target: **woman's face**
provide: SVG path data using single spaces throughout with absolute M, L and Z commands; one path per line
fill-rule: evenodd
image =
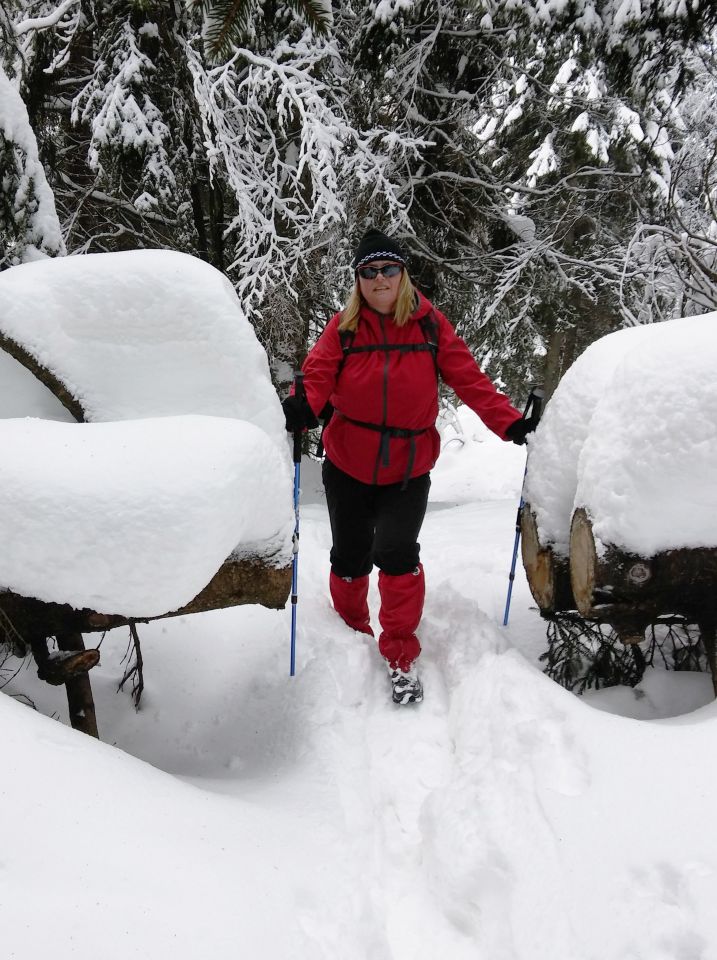
M 402 274 L 402 267 L 394 261 L 388 260 L 375 260 L 357 270 L 361 295 L 371 308 L 378 313 L 385 314 L 393 313 L 396 303 Z M 366 278 L 362 272 L 373 272 L 383 267 L 397 267 L 401 268 L 394 276 L 387 277 L 381 271 L 373 278 Z

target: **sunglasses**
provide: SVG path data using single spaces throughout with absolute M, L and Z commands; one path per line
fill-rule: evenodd
M 381 267 L 368 266 L 360 267 L 357 272 L 361 278 L 368 280 L 374 279 L 380 274 L 387 278 L 390 278 L 400 274 L 403 268 L 401 264 L 389 264 Z

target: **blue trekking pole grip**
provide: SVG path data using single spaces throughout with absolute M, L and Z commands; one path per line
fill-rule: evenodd
M 509 579 L 509 583 L 503 622 L 504 627 L 508 622 L 516 566 L 517 556 L 521 533 L 521 523 L 524 500 L 525 481 L 527 476 L 527 459 L 522 483 L 520 501 L 517 512 L 514 544 Z M 523 420 L 533 419 L 537 425 L 540 419 L 544 397 L 544 390 L 540 387 L 534 387 L 529 396 L 523 414 Z
M 291 640 L 290 663 L 290 677 L 295 676 L 296 640 L 296 629 L 298 594 L 298 564 L 299 542 L 300 506 L 300 477 L 302 446 L 302 429 L 296 429 L 293 434 L 294 490 L 293 496 L 294 500 L 295 526 L 292 543 L 292 581 L 291 604 Z M 303 372 L 297 371 L 294 378 L 294 395 L 300 400 L 305 397 Z

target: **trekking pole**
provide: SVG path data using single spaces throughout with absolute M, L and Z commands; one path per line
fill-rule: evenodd
M 517 513 L 514 545 L 509 578 L 509 584 L 503 622 L 504 627 L 508 622 L 516 566 L 517 556 L 521 533 L 521 521 L 524 504 L 524 496 L 525 482 L 527 475 L 527 459 L 521 489 L 520 501 Z M 544 390 L 540 387 L 534 387 L 530 393 L 523 414 L 523 419 L 534 419 L 536 424 L 540 419 L 544 397 Z
M 295 528 L 292 541 L 293 545 L 292 549 L 293 555 L 292 563 L 291 628 L 290 677 L 295 676 L 296 632 L 296 624 L 298 593 L 298 570 L 300 502 L 300 477 L 302 445 L 302 430 L 298 429 L 293 432 L 294 491 Z M 294 383 L 294 395 L 300 400 L 305 397 L 304 388 L 304 373 L 298 370 L 295 374 Z

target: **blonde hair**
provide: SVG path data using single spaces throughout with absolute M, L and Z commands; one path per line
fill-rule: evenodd
M 416 291 L 409 276 L 408 272 L 404 267 L 401 277 L 393 317 L 395 324 L 400 327 L 405 326 L 416 307 L 417 299 Z M 339 330 L 356 332 L 358 325 L 360 312 L 364 302 L 360 292 L 358 276 L 356 276 L 354 287 L 344 308 L 341 313 L 341 319 L 339 323 Z

